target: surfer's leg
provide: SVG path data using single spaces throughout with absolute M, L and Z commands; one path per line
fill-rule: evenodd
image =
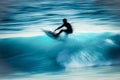
M 60 32 L 55 35 L 58 36 L 63 32 L 66 32 L 66 30 L 61 30 Z

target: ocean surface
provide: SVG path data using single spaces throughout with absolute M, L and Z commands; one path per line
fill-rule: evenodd
M 116 0 L 112 1 L 108 0 L 66 0 L 62 1 L 58 0 L 2 0 L 0 3 L 0 80 L 120 80 L 120 22 L 120 1 Z M 62 19 L 67 17 L 69 24 L 70 22 L 73 28 L 73 33 L 66 37 L 65 33 L 60 34 L 61 38 L 60 40 L 53 39 L 45 34 L 42 30 L 47 30 L 54 31 L 58 27 L 62 25 Z

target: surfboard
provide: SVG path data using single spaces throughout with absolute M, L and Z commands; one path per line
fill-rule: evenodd
M 54 32 L 47 30 L 42 30 L 47 36 L 55 40 L 62 41 L 66 41 L 67 39 L 67 37 L 63 36 L 56 36 Z
M 54 39 L 58 39 L 59 37 L 55 35 L 52 31 L 47 30 L 43 30 L 44 33 L 48 36 Z

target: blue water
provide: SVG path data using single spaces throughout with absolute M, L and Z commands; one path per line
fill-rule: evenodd
M 94 79 L 100 78 L 106 74 L 105 78 L 113 73 L 113 77 L 118 77 L 116 80 L 120 79 L 117 74 L 120 73 L 119 65 L 120 63 L 120 33 L 119 35 L 120 30 L 119 25 L 120 27 L 119 20 L 120 22 L 119 13 L 119 5 L 120 1 L 116 0 L 111 3 L 107 0 L 103 1 L 97 0 L 66 0 L 62 1 L 50 0 L 25 0 L 27 1 L 21 0 L 10 0 L 6 1 L 1 1 L 0 4 L 0 78 L 4 80 L 3 77 L 7 80 L 6 76 L 16 80 L 23 80 L 26 76 L 31 75 L 37 75 L 43 80 L 51 80 L 51 78 L 57 80 L 62 79 L 60 80 L 73 80 L 77 77 L 83 80 L 88 80 L 89 78 Z M 51 30 L 52 31 L 62 24 L 62 18 L 67 18 L 70 23 L 71 23 L 73 27 L 74 33 L 69 35 L 67 38 L 63 38 L 63 40 L 57 40 L 53 39 L 43 33 L 42 29 Z M 30 76 L 31 80 L 37 79 L 37 76 L 35 77 L 31 77 Z M 59 76 L 63 76 L 65 74 L 67 78 L 64 76 L 63 79 Z M 89 77 L 90 74 L 96 75 L 91 77 Z M 88 79 L 84 77 L 88 75 Z M 65 37 L 64 34 L 60 35 Z M 46 78 L 42 78 L 42 74 L 44 77 Z M 77 76 L 79 75 L 83 78 Z M 110 77 L 108 80 L 112 79 Z
M 107 2 L 101 1 L 101 2 L 97 0 L 72 0 L 66 1 L 68 0 L 63 1 L 47 0 L 42 1 L 40 0 L 32 0 L 28 1 L 20 0 L 19 1 L 13 0 L 10 0 L 6 1 L 2 1 L 0 2 L 1 6 L 0 13 L 1 14 L 0 19 L 1 33 L 6 33 L 6 31 L 12 32 L 11 31 L 17 32 L 20 31 L 29 30 L 30 28 L 31 32 L 33 30 L 39 29 L 42 27 L 55 27 L 60 25 L 62 21 L 60 21 L 61 19 L 66 18 L 76 27 L 76 26 L 79 27 L 82 25 L 83 21 L 92 23 L 102 25 L 108 25 L 111 27 L 112 24 L 112 29 L 118 29 L 119 25 L 119 6 L 115 6 L 109 5 L 110 3 L 106 1 Z M 117 0 L 112 4 L 115 5 L 116 2 Z M 78 25 L 74 24 L 77 23 Z M 92 24 L 91 26 L 93 26 Z M 114 28 L 113 26 L 114 24 Z M 119 1 L 118 2 L 119 4 Z

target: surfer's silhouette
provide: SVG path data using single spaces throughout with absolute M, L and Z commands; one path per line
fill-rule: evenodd
M 73 33 L 73 31 L 72 27 L 70 23 L 68 23 L 66 18 L 63 19 L 63 24 L 59 27 L 56 29 L 55 30 L 55 31 L 60 29 L 61 29 L 58 33 L 54 35 L 57 37 L 63 32 L 65 32 L 67 35 Z M 66 27 L 66 29 L 62 29 L 61 28 L 65 27 Z

